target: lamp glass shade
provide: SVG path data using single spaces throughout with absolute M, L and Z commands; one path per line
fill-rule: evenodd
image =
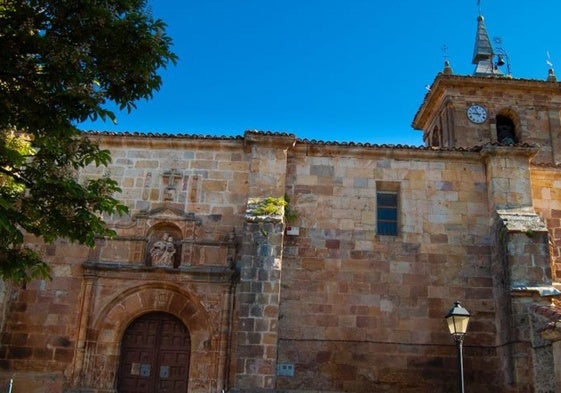
M 446 318 L 450 334 L 455 335 L 462 335 L 466 334 L 469 322 L 470 314 L 465 308 L 460 305 L 460 302 L 455 302 L 455 306 L 454 306 L 445 317 Z

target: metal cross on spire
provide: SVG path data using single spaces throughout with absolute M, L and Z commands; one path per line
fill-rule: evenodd
M 444 61 L 448 61 L 448 46 L 445 44 L 444 44 L 441 49 L 442 49 Z
M 448 75 L 453 74 L 453 71 L 448 58 L 448 47 L 445 43 L 442 48 L 443 55 L 444 59 L 444 66 L 443 73 Z

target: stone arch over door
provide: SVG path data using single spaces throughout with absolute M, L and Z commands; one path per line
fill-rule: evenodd
M 155 312 L 163 312 L 174 316 L 185 325 L 190 334 L 191 353 L 190 351 L 189 392 L 194 391 L 195 387 L 215 385 L 222 377 L 217 366 L 219 355 L 220 332 L 218 327 L 213 327 L 208 313 L 199 300 L 193 295 L 173 285 L 162 283 L 151 283 L 127 289 L 115 297 L 95 315 L 88 331 L 83 365 L 76 365 L 81 368 L 81 386 L 98 389 L 93 391 L 116 391 L 117 376 L 122 338 L 126 330 L 133 321 L 145 314 Z

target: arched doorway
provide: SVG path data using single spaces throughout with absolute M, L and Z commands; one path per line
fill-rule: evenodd
M 191 342 L 188 330 L 180 320 L 170 314 L 159 312 L 153 312 L 142 316 L 133 321 L 126 330 L 121 345 L 120 362 L 118 376 L 118 393 L 187 393 Z

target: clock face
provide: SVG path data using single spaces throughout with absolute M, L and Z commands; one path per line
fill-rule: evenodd
M 472 105 L 467 108 L 467 116 L 469 120 L 475 123 L 479 124 L 485 122 L 487 118 L 487 112 L 485 108 L 483 106 L 479 105 Z

